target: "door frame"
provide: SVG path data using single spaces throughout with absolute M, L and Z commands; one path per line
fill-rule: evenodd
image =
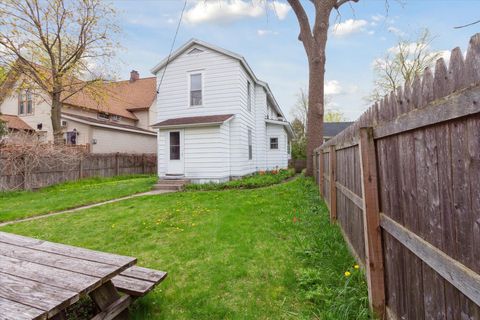
M 184 134 L 184 129 L 171 129 L 166 132 L 167 137 L 166 138 L 166 162 L 167 166 L 166 170 L 166 174 L 177 175 L 185 175 L 185 160 L 184 156 L 185 154 L 184 149 L 185 151 Z M 176 160 L 170 160 L 170 136 L 172 132 L 179 132 L 180 154 L 180 159 Z

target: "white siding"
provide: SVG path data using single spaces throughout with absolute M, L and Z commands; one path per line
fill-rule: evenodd
M 184 53 L 169 63 L 159 90 L 157 98 L 157 121 L 159 122 L 167 119 L 174 118 L 194 116 L 224 114 L 236 113 L 240 107 L 239 102 L 240 98 L 239 81 L 239 62 L 222 54 L 203 48 L 204 52 L 197 54 L 190 54 Z M 189 71 L 202 71 L 203 75 L 203 90 L 202 94 L 203 102 L 202 106 L 194 107 L 189 107 Z M 160 69 L 157 74 L 159 85 L 164 69 Z
M 18 115 L 18 94 L 14 92 L 12 95 L 6 98 L 0 107 L 0 112 L 4 114 L 11 115 L 15 115 L 19 116 L 22 120 L 34 129 L 37 130 L 37 125 L 42 124 L 42 131 L 44 131 L 46 135 L 46 141 L 53 141 L 53 131 L 51 123 L 50 110 L 51 110 L 50 105 L 46 102 L 40 97 L 34 95 L 33 114 L 27 115 Z
M 277 136 L 284 147 L 267 157 L 267 126 L 265 120 L 269 112 L 272 119 L 277 119 L 277 113 L 271 106 L 267 106 L 267 93 L 264 87 L 254 81 L 239 60 L 197 44 L 195 44 L 170 62 L 164 76 L 157 98 L 157 122 L 175 118 L 224 114 L 235 114 L 234 118 L 226 124 L 215 128 L 185 128 L 185 176 L 196 182 L 207 180 L 217 181 L 225 178 L 241 176 L 269 168 L 286 167 L 288 155 L 286 151 L 287 135 L 283 126 L 276 125 L 270 131 Z M 189 107 L 189 74 L 197 71 L 202 72 L 202 107 Z M 159 176 L 166 175 L 167 147 L 166 130 L 161 130 L 158 139 Z M 252 129 L 253 158 L 249 161 L 248 142 L 248 129 Z M 248 110 L 248 81 L 251 86 L 251 111 Z M 198 54 L 188 54 L 194 47 L 204 51 Z M 156 73 L 159 84 L 163 73 L 163 68 Z
M 267 170 L 279 169 L 288 167 L 288 158 L 287 147 L 288 139 L 286 131 L 284 127 L 285 126 L 272 124 L 267 124 Z M 278 138 L 278 149 L 270 149 L 270 138 Z
M 267 132 L 265 120 L 267 113 L 267 100 L 266 93 L 263 87 L 256 85 L 255 88 L 255 130 L 257 134 L 256 137 L 256 145 L 255 145 L 257 157 L 256 165 L 259 170 L 266 170 L 267 163 L 266 162 L 266 136 Z
M 96 139 L 97 143 L 91 145 L 91 149 L 92 153 L 111 153 L 115 152 L 128 153 L 156 153 L 156 137 L 154 136 L 129 132 L 125 132 L 118 130 L 113 130 L 105 128 L 95 127 L 91 127 L 93 139 Z
M 183 151 L 184 171 L 186 176 L 194 182 L 217 181 L 224 181 L 229 179 L 230 175 L 230 142 L 229 137 L 230 123 L 228 122 L 220 126 L 189 128 L 184 128 Z M 167 167 L 167 163 L 169 159 L 168 145 L 167 145 L 169 130 L 161 130 L 158 137 L 158 160 L 159 176 L 162 177 L 166 175 Z

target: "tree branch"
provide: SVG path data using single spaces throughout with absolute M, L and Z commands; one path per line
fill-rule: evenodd
M 313 35 L 311 29 L 308 17 L 302 5 L 299 0 L 288 0 L 288 2 L 292 8 L 296 16 L 299 23 L 300 28 L 300 32 L 299 39 L 303 43 L 306 50 L 307 54 L 310 54 L 313 39 Z

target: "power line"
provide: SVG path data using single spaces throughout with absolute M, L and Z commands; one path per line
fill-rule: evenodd
M 177 26 L 173 39 L 169 54 L 160 80 L 159 84 L 157 88 L 157 94 L 158 94 L 166 72 L 173 50 L 179 30 L 183 17 L 184 12 L 187 4 L 187 0 L 185 0 Z

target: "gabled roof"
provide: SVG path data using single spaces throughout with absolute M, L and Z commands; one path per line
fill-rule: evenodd
M 152 104 L 156 96 L 156 77 L 151 77 L 147 78 L 143 78 L 133 81 L 128 80 L 113 82 L 107 82 L 101 85 L 100 92 L 101 97 L 99 98 L 85 91 L 80 91 L 71 97 L 66 99 L 64 103 L 75 106 L 117 115 L 136 120 L 137 118 L 131 111 L 147 110 Z
M 162 60 L 161 62 L 151 69 L 151 72 L 156 75 L 158 72 L 170 62 L 174 60 L 193 46 L 198 45 L 216 52 L 223 54 L 239 61 L 254 81 L 257 84 L 263 87 L 267 93 L 267 97 L 272 104 L 276 110 L 282 117 L 286 119 L 268 84 L 262 80 L 258 79 L 244 57 L 228 50 L 222 48 L 206 42 L 193 38 L 172 53 L 168 59 L 168 57 Z
M 199 116 L 178 118 L 168 119 L 155 124 L 151 127 L 158 128 L 165 128 L 189 126 L 219 125 L 230 119 L 235 115 L 231 114 L 222 114 L 224 115 L 219 115 Z
M 90 90 L 84 89 L 77 92 L 70 97 L 66 98 L 63 103 L 67 105 L 116 115 L 135 120 L 138 120 L 133 111 L 148 110 L 156 98 L 156 77 L 149 77 L 147 78 L 141 78 L 134 81 L 127 80 L 121 81 L 108 81 L 98 84 L 99 88 L 95 90 Z M 0 105 L 11 92 L 19 78 L 18 72 L 10 71 L 5 80 L 0 86 Z M 78 79 L 74 79 L 72 87 L 84 85 L 84 81 Z M 68 95 L 68 91 L 63 94 Z
M 324 122 L 323 132 L 323 136 L 326 137 L 331 137 L 335 136 L 345 129 L 350 126 L 354 122 Z
M 27 131 L 36 131 L 26 123 L 19 117 L 14 115 L 2 115 L 4 114 L 0 115 L 0 121 L 6 122 L 8 130 L 9 129 Z
M 62 118 L 69 119 L 94 126 L 97 126 L 107 128 L 133 132 L 155 135 L 156 133 L 152 131 L 141 128 L 135 126 L 122 124 L 111 121 L 102 120 L 70 113 L 62 112 Z

